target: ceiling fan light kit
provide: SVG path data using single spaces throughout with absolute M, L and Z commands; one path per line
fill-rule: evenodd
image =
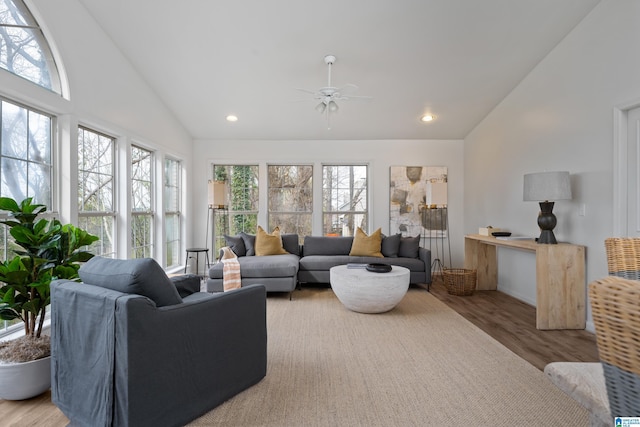
M 335 55 L 327 55 L 324 57 L 324 61 L 328 68 L 328 79 L 327 86 L 315 91 L 300 89 L 299 90 L 312 94 L 313 98 L 320 101 L 315 107 L 316 111 L 321 114 L 326 114 L 328 130 L 330 127 L 330 113 L 338 113 L 339 107 L 336 101 L 346 101 L 350 99 L 372 99 L 368 96 L 360 96 L 350 95 L 349 92 L 353 93 L 359 88 L 353 84 L 347 84 L 340 88 L 332 86 L 331 81 L 331 69 L 336 60 Z

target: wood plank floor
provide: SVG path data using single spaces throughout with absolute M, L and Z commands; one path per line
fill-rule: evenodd
M 430 287 L 432 294 L 521 357 L 542 370 L 546 364 L 555 361 L 598 361 L 595 336 L 587 331 L 540 331 L 535 328 L 535 308 L 498 291 L 479 291 L 470 296 L 464 297 L 449 295 L 441 282 L 437 281 Z M 38 426 L 49 427 L 66 426 L 69 421 L 50 400 L 50 391 L 35 398 L 23 401 L 10 401 L 0 400 L 0 425 L 8 427 Z
M 476 291 L 472 296 L 461 296 L 449 295 L 443 283 L 439 280 L 435 280 L 430 289 L 431 293 L 464 317 L 515 353 L 542 371 L 547 363 L 558 361 L 598 362 L 598 356 L 595 335 L 585 330 L 536 330 L 536 311 L 534 307 L 501 292 L 497 291 Z

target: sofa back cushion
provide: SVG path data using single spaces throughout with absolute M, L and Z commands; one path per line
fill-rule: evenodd
M 247 256 L 254 256 L 255 254 L 255 248 L 254 250 L 255 242 L 255 235 L 248 234 L 244 232 L 240 232 L 239 235 L 242 239 L 244 244 L 246 253 L 244 254 Z
M 354 237 L 349 236 L 347 237 L 336 237 L 314 236 L 305 236 L 303 247 L 303 256 L 318 255 L 349 255 Z
M 398 257 L 414 258 L 418 258 L 419 254 L 419 247 L 420 235 L 413 237 L 401 237 L 400 244 L 398 252 Z
M 396 234 L 389 236 L 382 236 L 381 251 L 382 255 L 386 257 L 394 257 L 392 258 L 398 257 L 398 253 L 401 239 L 401 234 Z
M 299 256 L 300 254 L 300 249 L 299 238 L 298 234 L 292 233 L 287 234 L 281 234 L 282 241 L 283 247 L 288 253 Z
M 230 236 L 225 234 L 224 237 L 226 246 L 230 247 L 233 252 L 239 257 L 246 255 L 246 250 L 243 239 L 240 235 L 234 236 Z
M 172 305 L 182 303 L 182 299 L 174 285 L 157 262 L 150 258 L 123 260 L 106 258 L 95 256 L 79 268 L 79 277 L 85 283 L 110 289 L 129 294 L 136 294 L 144 296 L 154 301 L 157 307 Z

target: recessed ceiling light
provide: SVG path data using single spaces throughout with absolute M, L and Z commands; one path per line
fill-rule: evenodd
M 435 118 L 436 117 L 430 114 L 427 114 L 421 117 L 421 119 L 422 122 L 430 122 L 434 120 Z
M 234 115 L 228 115 L 227 117 L 226 115 L 226 120 L 230 122 L 234 122 L 238 121 L 238 117 Z

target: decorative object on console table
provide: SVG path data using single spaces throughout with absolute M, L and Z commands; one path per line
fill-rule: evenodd
M 524 178 L 523 201 L 538 201 L 540 206 L 541 211 L 538 217 L 538 223 L 541 233 L 537 243 L 546 244 L 557 244 L 553 231 L 557 223 L 557 219 L 553 213 L 554 201 L 561 200 L 572 199 L 569 172 L 542 172 L 538 173 L 525 174 Z
M 208 180 L 208 209 L 206 230 L 205 237 L 205 248 L 208 249 L 208 245 L 209 233 L 208 235 L 209 221 L 213 220 L 212 233 L 212 243 L 213 259 L 217 260 L 216 247 L 216 210 L 226 210 L 229 190 L 226 181 L 220 181 Z

